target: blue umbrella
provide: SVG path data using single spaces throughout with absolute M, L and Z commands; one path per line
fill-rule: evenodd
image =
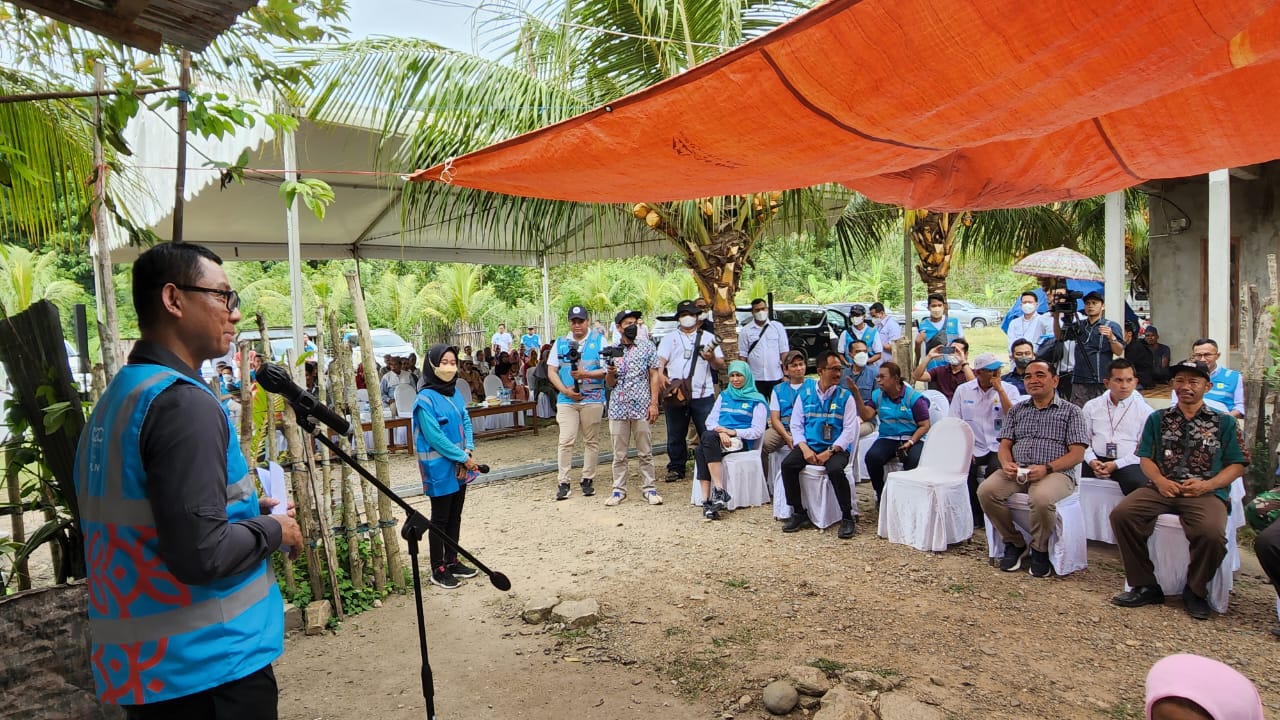
M 1104 283 L 1090 280 L 1066 279 L 1066 285 L 1069 290 L 1087 294 L 1094 291 L 1104 295 Z M 1020 298 L 1018 298 L 1006 314 L 1000 328 L 1007 333 L 1009 325 L 1013 319 L 1021 315 Z M 1126 301 L 1125 308 L 1125 326 L 1136 326 L 1140 323 L 1138 317 Z M 1038 312 L 1044 313 L 1048 311 L 1047 297 L 1041 288 L 1037 287 L 1033 290 L 1039 301 Z M 1077 311 L 1081 311 L 1083 307 L 1083 300 L 1077 300 Z

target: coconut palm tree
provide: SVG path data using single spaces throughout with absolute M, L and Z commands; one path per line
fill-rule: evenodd
M 320 64 L 311 71 L 321 78 L 308 113 L 317 119 L 348 123 L 376 121 L 385 136 L 382 163 L 394 168 L 422 167 L 567 118 L 685 71 L 779 24 L 805 9 L 804 0 L 603 0 L 556 0 L 530 12 L 503 6 L 491 29 L 506 53 L 493 60 L 413 39 L 379 39 L 312 48 L 301 54 L 304 61 Z M 668 241 L 691 271 L 699 294 L 713 304 L 720 334 L 729 341 L 737 336 L 733 310 L 741 275 L 756 240 L 776 227 L 824 225 L 853 193 L 837 187 L 780 192 L 764 186 L 759 193 L 668 202 L 639 202 L 630 206 L 604 206 L 510 197 L 425 182 L 402 188 L 406 225 L 417 226 L 447 218 L 460 238 L 486 237 L 497 247 L 538 254 L 556 242 L 587 246 L 608 234 L 638 241 L 656 236 Z M 625 158 L 619 158 L 619 172 L 625 172 Z
M 59 278 L 57 264 L 58 255 L 55 251 L 39 255 L 26 248 L 10 245 L 0 245 L 0 314 L 7 316 L 21 312 L 37 301 L 48 300 L 56 305 L 65 313 L 75 303 L 84 298 L 84 291 L 75 281 Z

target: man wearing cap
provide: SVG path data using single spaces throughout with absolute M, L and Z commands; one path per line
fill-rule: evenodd
M 983 526 L 983 513 L 976 494 L 978 486 L 987 476 L 1000 469 L 999 451 L 999 439 L 1004 421 L 1013 405 L 1022 399 L 1019 393 L 1000 380 L 1001 362 L 992 353 L 981 353 L 974 362 L 974 379 L 961 384 L 956 390 L 950 404 L 949 416 L 963 420 L 973 430 L 974 446 L 969 475 L 970 503 L 975 528 Z
M 738 356 L 747 362 L 755 378 L 755 388 L 766 398 L 770 397 L 773 388 L 783 379 L 783 369 L 781 360 L 790 350 L 785 327 L 778 321 L 769 319 L 769 309 L 765 299 L 757 298 L 751 301 L 752 321 L 743 326 L 738 333 Z
M 1056 314 L 1054 318 L 1054 334 L 1056 338 L 1075 341 L 1070 402 L 1081 407 L 1088 401 L 1099 396 L 1106 390 L 1105 381 L 1109 364 L 1114 356 L 1124 356 L 1123 330 L 1118 324 L 1103 317 L 1104 309 L 1103 295 L 1096 291 L 1091 291 L 1083 297 L 1085 318 L 1062 326 Z
M 558 339 L 547 362 L 549 370 L 548 378 L 558 391 L 556 420 L 559 427 L 557 500 L 565 500 L 571 493 L 569 480 L 574 447 L 580 435 L 584 445 L 581 487 L 584 496 L 594 495 L 594 478 L 597 467 L 599 444 L 598 435 L 605 401 L 604 382 L 606 374 L 600 352 L 604 344 L 603 335 L 590 329 L 588 312 L 583 307 L 574 305 L 569 311 L 570 333 Z
M 1082 408 L 1091 438 L 1089 447 L 1085 450 L 1085 463 L 1082 470 L 1085 477 L 1109 479 L 1115 481 L 1125 496 L 1149 483 L 1140 466 L 1137 449 L 1147 418 L 1153 411 L 1141 394 L 1135 392 L 1137 380 L 1130 362 L 1121 357 L 1112 361 L 1108 371 L 1107 390 L 1103 395 L 1087 402 Z
M 541 339 L 539 334 L 535 333 L 533 325 L 527 325 L 525 334 L 521 335 L 520 342 L 521 346 L 525 351 L 536 350 L 541 347 Z
M 1126 345 L 1125 358 L 1132 363 L 1141 389 L 1149 389 L 1170 380 L 1171 351 L 1169 346 L 1160 343 L 1158 329 L 1153 325 L 1149 325 L 1142 333 Z
M 712 372 L 725 368 L 724 355 L 713 332 L 700 325 L 703 312 L 693 300 L 680 301 L 676 311 L 678 329 L 664 336 L 658 349 L 658 361 L 668 383 L 673 385 L 683 380 L 687 382 L 689 398 L 686 404 L 668 404 L 665 414 L 668 443 L 667 451 L 668 459 L 666 481 L 672 482 L 684 479 L 688 457 L 688 447 L 686 441 L 691 420 L 700 438 L 706 430 L 705 422 L 714 404 L 716 392 Z
M 850 313 L 851 325 L 840 334 L 837 348 L 841 359 L 846 368 L 854 367 L 853 353 L 849 348 L 856 339 L 862 341 L 868 354 L 867 361 L 863 364 L 877 370 L 883 357 L 883 347 L 879 331 L 872 323 L 867 322 L 865 306 L 857 304 L 851 306 Z
M 642 314 L 639 310 L 623 310 L 615 316 L 615 325 L 619 328 L 621 357 L 610 358 L 607 363 L 606 386 L 611 389 L 608 411 L 610 432 L 613 442 L 613 490 L 605 506 L 616 506 L 626 498 L 627 458 L 628 449 L 634 439 L 641 479 L 643 498 L 651 505 L 662 504 L 662 497 L 656 492 L 655 479 L 656 475 L 651 446 L 651 423 L 657 420 L 661 382 L 658 370 L 656 349 L 648 340 L 639 338 L 638 321 Z
M 1185 610 L 1195 619 L 1209 619 L 1207 588 L 1227 553 L 1225 530 L 1229 505 L 1229 486 L 1243 474 L 1249 460 L 1240 443 L 1236 418 L 1206 406 L 1203 399 L 1211 386 L 1211 373 L 1207 364 L 1193 358 L 1173 366 L 1173 386 L 1178 399 L 1177 406 L 1153 412 L 1145 422 L 1137 454 L 1150 485 L 1133 491 L 1113 509 L 1110 518 L 1130 590 L 1113 597 L 1113 603 L 1125 608 L 1164 603 L 1164 594 L 1156 578 L 1146 543 L 1160 514 L 1178 514 L 1188 542 L 1190 555 L 1183 598 Z
M 792 411 L 801 392 L 805 387 L 816 381 L 805 377 L 807 369 L 803 353 L 796 351 L 789 351 L 783 356 L 784 381 L 774 387 L 774 391 L 769 398 L 769 422 L 761 443 L 762 461 L 768 478 L 768 459 L 772 453 L 785 447 L 789 449 L 795 445 L 790 429 L 790 422 Z
M 1239 372 L 1217 365 L 1220 354 L 1216 340 L 1204 338 L 1196 340 L 1193 347 L 1191 359 L 1206 364 L 1210 375 L 1210 386 L 1204 397 L 1204 402 L 1210 407 L 1230 414 L 1238 419 L 1243 419 L 1245 408 L 1242 377 Z M 1175 388 L 1171 398 L 1171 404 L 1177 404 L 1179 399 Z
M 893 361 L 893 345 L 903 334 L 902 329 L 897 320 L 889 316 L 883 303 L 876 301 L 869 308 L 869 315 L 879 330 L 879 336 L 882 346 L 882 355 L 880 362 Z

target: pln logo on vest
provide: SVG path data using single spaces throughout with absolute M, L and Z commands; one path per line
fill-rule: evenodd
M 741 404 L 741 408 L 745 410 L 746 409 L 748 409 L 748 403 L 745 403 L 745 402 Z

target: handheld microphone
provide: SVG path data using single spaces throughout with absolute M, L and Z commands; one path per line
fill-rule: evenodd
M 259 384 L 266 391 L 283 396 L 288 401 L 299 411 L 316 419 L 340 434 L 345 436 L 350 430 L 350 423 L 330 408 L 320 403 L 316 397 L 299 386 L 293 381 L 287 370 L 275 364 L 267 363 L 257 370 L 256 377 Z

